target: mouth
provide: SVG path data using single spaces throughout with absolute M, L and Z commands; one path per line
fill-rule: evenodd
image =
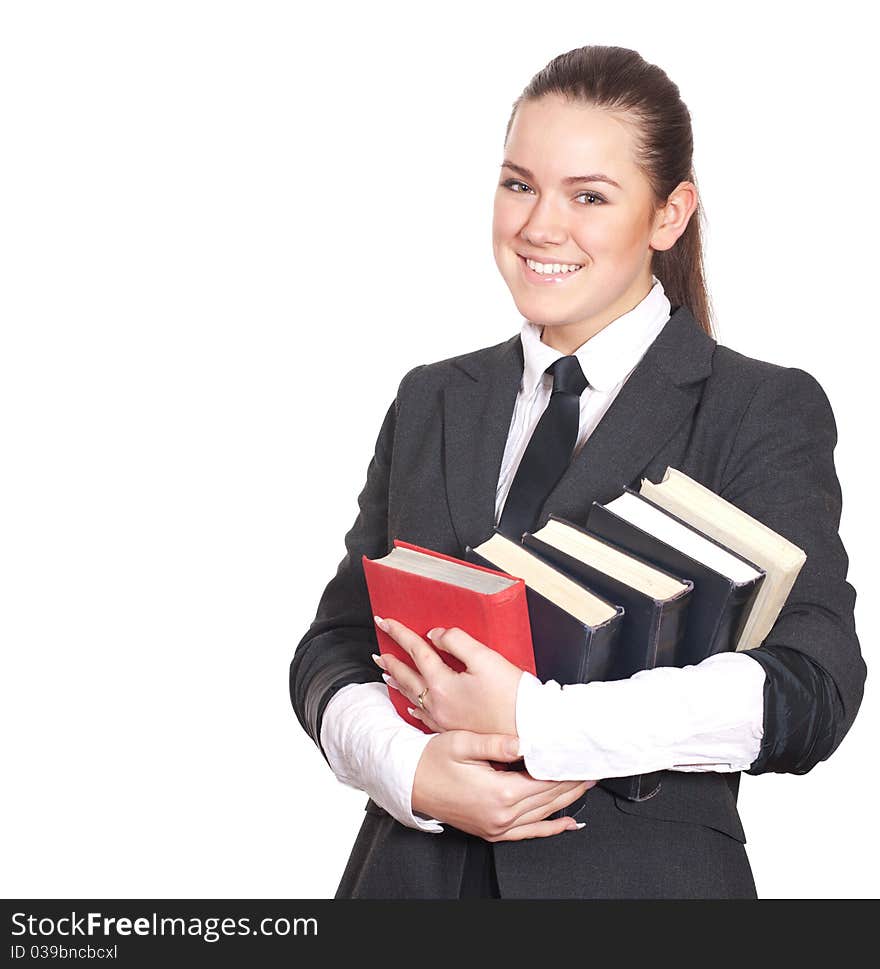
M 518 254 L 516 254 L 525 278 L 529 282 L 536 285 L 559 285 L 564 284 L 574 277 L 579 275 L 585 267 L 581 266 L 577 269 L 571 269 L 565 268 L 553 273 L 552 268 L 560 264 L 544 264 L 545 271 L 541 272 L 532 267 L 539 264 Z

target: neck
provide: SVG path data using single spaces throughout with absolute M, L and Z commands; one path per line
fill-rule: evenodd
M 544 324 L 541 333 L 541 342 L 566 355 L 573 354 L 590 339 L 612 322 L 633 309 L 647 296 L 653 286 L 653 280 L 649 277 L 647 283 L 640 282 L 638 286 L 627 291 L 619 300 L 607 307 L 600 313 L 584 320 L 572 323 Z

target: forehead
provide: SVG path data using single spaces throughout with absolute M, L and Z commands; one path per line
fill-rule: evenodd
M 567 101 L 556 95 L 519 105 L 507 141 L 505 153 L 511 160 L 530 169 L 541 179 L 555 180 L 589 171 L 601 171 L 624 185 L 627 179 L 637 175 L 632 129 L 621 117 L 601 108 Z

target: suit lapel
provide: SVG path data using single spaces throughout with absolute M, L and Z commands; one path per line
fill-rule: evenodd
M 483 361 L 469 357 L 456 363 L 462 372 L 460 379 L 444 389 L 444 443 L 446 488 L 452 521 L 462 552 L 466 544 L 476 545 L 490 534 L 494 523 L 496 488 L 516 398 L 520 388 L 523 370 L 523 355 L 519 334 L 504 343 L 485 351 Z
M 715 341 L 700 328 L 687 308 L 676 307 L 669 319 L 542 507 L 538 528 L 553 514 L 580 522 L 593 500 L 606 501 L 620 494 L 625 486 L 632 483 L 695 408 L 700 394 L 699 384 L 710 374 Z M 476 545 L 493 534 L 496 487 L 524 364 L 519 334 L 504 343 L 456 361 L 462 377 L 444 389 L 444 429 L 446 488 L 452 520 L 462 551 L 466 544 Z

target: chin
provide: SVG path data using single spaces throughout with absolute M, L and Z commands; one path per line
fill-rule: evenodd
M 517 308 L 521 316 L 538 326 L 545 325 L 552 326 L 566 324 L 569 320 L 568 315 L 562 316 L 558 313 L 550 313 L 546 309 L 536 305 L 517 302 Z

